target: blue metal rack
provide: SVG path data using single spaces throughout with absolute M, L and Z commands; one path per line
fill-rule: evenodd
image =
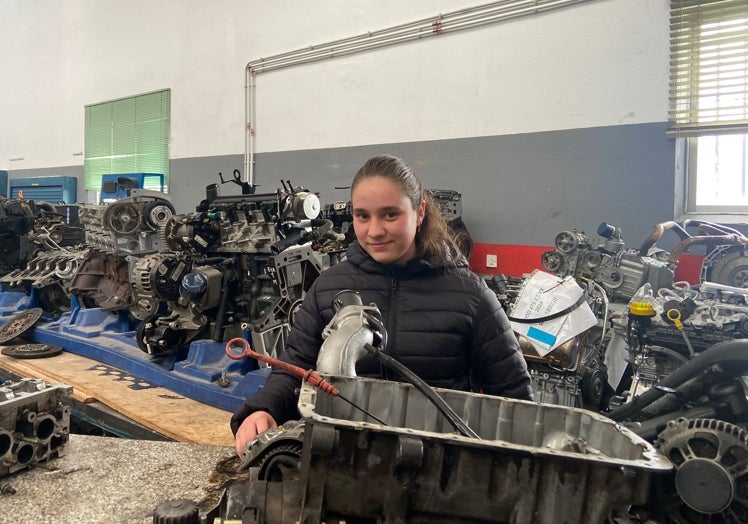
M 129 321 L 125 315 L 103 311 L 97 308 L 83 309 L 74 302 L 71 312 L 62 314 L 58 319 L 42 319 L 33 330 L 32 339 L 39 343 L 59 345 L 68 351 L 117 368 L 154 385 L 163 387 L 183 396 L 232 412 L 241 404 L 244 399 L 258 391 L 264 384 L 269 373 L 269 368 L 256 369 L 256 363 L 248 359 L 234 361 L 225 355 L 225 343 L 208 340 L 193 341 L 187 349 L 165 357 L 153 357 L 140 350 L 135 340 L 135 332 L 129 329 Z M 0 292 L 0 325 L 19 311 L 37 306 L 34 294 L 27 296 L 24 292 Z

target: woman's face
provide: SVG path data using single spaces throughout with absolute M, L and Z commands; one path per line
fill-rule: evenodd
M 352 192 L 353 224 L 357 240 L 366 252 L 377 261 L 384 264 L 404 264 L 416 256 L 415 236 L 417 228 L 423 219 L 425 210 L 425 202 L 421 202 L 417 210 L 414 210 L 411 202 L 401 189 L 398 184 L 385 177 L 375 176 L 361 179 Z

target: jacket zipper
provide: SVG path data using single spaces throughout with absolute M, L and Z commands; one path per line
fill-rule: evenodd
M 396 357 L 394 350 L 390 349 L 395 347 L 395 334 L 397 330 L 397 297 L 399 281 L 397 277 L 393 277 L 391 282 L 389 302 L 390 302 L 390 307 L 387 324 L 384 326 L 387 330 L 388 338 L 387 346 L 385 349 L 385 353 L 394 358 Z M 382 375 L 385 380 L 390 380 L 388 368 L 382 365 Z

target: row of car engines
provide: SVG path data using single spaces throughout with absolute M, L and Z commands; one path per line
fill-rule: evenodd
M 221 341 L 250 332 L 254 349 L 274 356 L 283 347 L 287 331 L 306 291 L 320 272 L 339 261 L 352 237 L 350 204 L 343 201 L 322 207 L 317 194 L 284 182 L 274 193 L 258 194 L 245 187 L 240 195 L 220 196 L 210 188 L 194 212 L 177 215 L 167 195 L 133 188 L 127 198 L 105 205 L 82 205 L 77 208 L 78 225 L 70 220 L 71 210 L 31 201 L 0 200 L 1 282 L 5 290 L 21 289 L 37 294 L 44 310 L 55 315 L 68 310 L 73 296 L 85 306 L 121 313 L 131 319 L 139 348 L 156 357 L 174 352 L 200 337 Z M 603 223 L 597 231 L 604 240 L 595 246 L 584 233 L 573 229 L 557 235 L 554 249 L 543 254 L 540 262 L 544 270 L 560 278 L 576 280 L 588 307 L 598 319 L 598 324 L 577 334 L 550 352 L 539 352 L 527 338 L 519 336 L 539 402 L 601 411 L 654 442 L 678 465 L 707 464 L 721 467 L 703 446 L 687 456 L 680 451 L 694 439 L 708 440 L 712 449 L 735 449 L 734 461 L 748 449 L 745 352 L 733 344 L 748 336 L 748 298 L 742 276 L 748 273 L 744 248 L 748 240 L 736 231 L 700 222 L 698 235 L 687 234 L 685 225 L 659 224 L 639 249 L 627 249 L 618 228 Z M 708 496 L 676 496 L 669 515 L 677 522 L 705 521 L 714 514 L 720 523 L 748 520 L 748 507 L 737 493 L 748 492 L 748 476 L 728 470 L 731 500 L 714 508 Z M 679 254 L 698 242 L 709 246 L 699 285 L 673 282 Z M 529 278 L 496 277 L 487 280 L 510 315 Z M 459 192 L 435 191 L 433 195 L 455 229 L 462 228 Z M 675 230 L 682 242 L 670 253 L 655 247 L 666 230 Z M 679 473 L 684 494 L 701 481 L 687 466 Z M 633 304 L 650 304 L 643 315 Z
M 216 184 L 211 184 L 194 212 L 177 215 L 168 195 L 144 189 L 129 189 L 128 197 L 108 204 L 84 204 L 76 207 L 76 224 L 67 223 L 64 213 L 50 204 L 19 200 L 0 200 L 0 234 L 24 245 L 5 244 L 0 282 L 5 290 L 23 290 L 36 293 L 44 310 L 56 316 L 70 309 L 70 297 L 76 297 L 83 307 L 95 307 L 129 316 L 139 348 L 151 355 L 173 353 L 199 337 L 220 341 L 251 331 L 253 347 L 274 356 L 282 347 L 294 313 L 310 285 L 321 271 L 339 261 L 353 236 L 350 202 L 337 202 L 322 207 L 318 195 L 284 180 L 274 193 L 256 194 L 250 186 L 234 181 L 243 188 L 240 195 L 220 196 Z M 461 218 L 461 194 L 447 190 L 433 190 L 433 196 L 454 228 L 467 233 Z M 57 232 L 64 228 L 65 242 Z

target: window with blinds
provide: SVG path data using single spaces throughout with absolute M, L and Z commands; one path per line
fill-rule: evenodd
M 154 173 L 164 175 L 164 191 L 169 190 L 170 89 L 159 91 L 85 106 L 85 141 L 84 184 L 86 189 L 100 190 L 102 176 L 107 174 Z M 160 185 L 155 185 L 152 189 L 161 190 Z
M 682 159 L 686 161 L 685 172 L 686 179 L 683 210 L 685 214 L 702 214 L 731 215 L 748 213 L 748 0 L 671 0 L 670 37 L 671 42 L 669 123 L 668 134 L 677 138 Z

